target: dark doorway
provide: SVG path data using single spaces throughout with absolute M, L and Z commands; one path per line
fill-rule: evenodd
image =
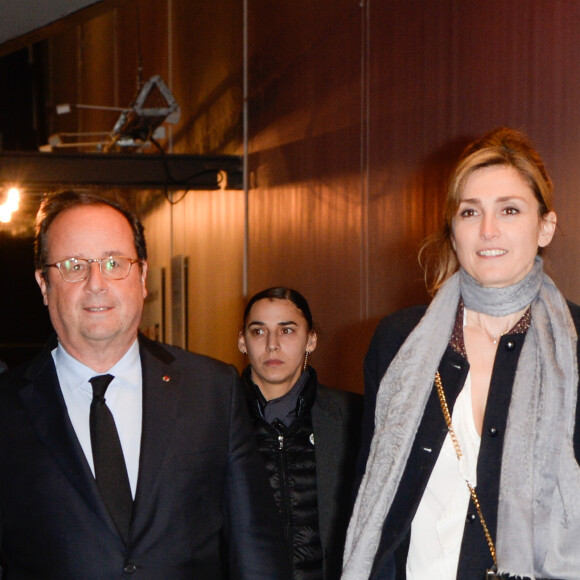
M 10 368 L 30 359 L 37 354 L 50 335 L 52 329 L 46 308 L 43 304 L 42 297 L 34 277 L 33 242 L 32 238 L 17 238 L 0 234 L 0 303 L 2 307 L 0 330 L 0 357 Z

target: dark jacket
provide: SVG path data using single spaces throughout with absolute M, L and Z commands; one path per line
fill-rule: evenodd
M 330 389 L 318 384 L 315 370 L 308 366 L 309 377 L 298 401 L 297 417 L 292 425 L 286 429 L 282 424 L 270 425 L 263 419 L 260 402 L 261 396 L 259 389 L 251 380 L 251 369 L 247 366 L 242 376 L 258 446 L 265 461 L 271 485 L 284 525 L 291 555 L 293 559 L 293 576 L 297 579 L 315 578 L 336 579 L 340 577 L 345 536 L 352 507 L 352 490 L 355 460 L 359 446 L 362 397 L 353 393 Z
M 214 580 L 224 577 L 224 558 L 233 578 L 260 579 L 287 578 L 288 563 L 274 505 L 253 436 L 237 372 L 232 366 L 140 337 L 140 349 L 143 377 L 142 435 L 137 489 L 129 540 L 126 546 L 108 513 L 69 418 L 49 347 L 24 368 L 3 373 L 0 379 L 0 561 L 6 580 L 91 580 L 132 578 L 136 580 Z
M 371 575 L 372 579 L 404 578 L 411 524 L 446 436 L 447 430 L 436 392 L 434 388 L 429 399 L 396 494 L 384 524 Z M 499 343 L 493 370 L 483 426 L 477 469 L 477 492 L 492 539 L 496 537 L 500 473 L 504 437 L 514 377 L 525 334 L 504 335 Z M 385 372 L 400 347 L 425 313 L 426 307 L 422 306 L 399 311 L 381 321 L 374 335 L 365 359 L 365 406 L 363 420 L 361 452 L 357 464 L 357 487 L 363 476 L 374 428 L 374 413 L 378 388 Z M 458 567 L 457 579 L 467 580 L 483 578 L 485 570 L 493 564 L 481 525 L 471 500 L 467 514 Z M 469 369 L 469 363 L 448 346 L 438 367 L 451 413 L 457 396 L 462 388 Z M 580 459 L 580 404 L 576 412 L 577 420 L 574 441 L 576 457 Z M 568 303 L 577 329 L 580 329 L 580 307 Z M 391 575 L 396 567 L 396 576 Z

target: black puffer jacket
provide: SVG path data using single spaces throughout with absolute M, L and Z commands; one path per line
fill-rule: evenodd
M 272 426 L 264 420 L 262 413 L 263 398 L 258 387 L 251 381 L 251 370 L 249 366 L 242 374 L 242 379 L 246 393 L 259 449 L 264 459 L 276 503 L 279 509 L 287 540 L 289 553 L 293 564 L 293 579 L 298 580 L 321 580 L 323 576 L 323 554 L 320 540 L 317 495 L 316 465 L 311 410 L 316 396 L 317 382 L 316 372 L 309 367 L 310 375 L 299 398 L 296 418 L 290 427 L 286 427 L 277 419 Z

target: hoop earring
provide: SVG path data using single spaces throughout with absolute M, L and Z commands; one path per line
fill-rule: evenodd
M 304 365 L 303 366 L 303 371 L 306 371 L 308 364 L 308 358 L 310 353 L 311 352 L 307 350 L 305 353 Z

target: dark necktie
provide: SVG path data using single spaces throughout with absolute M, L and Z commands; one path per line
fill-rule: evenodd
M 127 543 L 132 511 L 132 496 L 124 458 L 118 434 L 113 417 L 104 397 L 107 388 L 114 377 L 110 375 L 100 375 L 90 379 L 93 389 L 93 398 L 90 410 L 90 432 L 96 482 L 98 488 L 110 514 L 123 538 Z

